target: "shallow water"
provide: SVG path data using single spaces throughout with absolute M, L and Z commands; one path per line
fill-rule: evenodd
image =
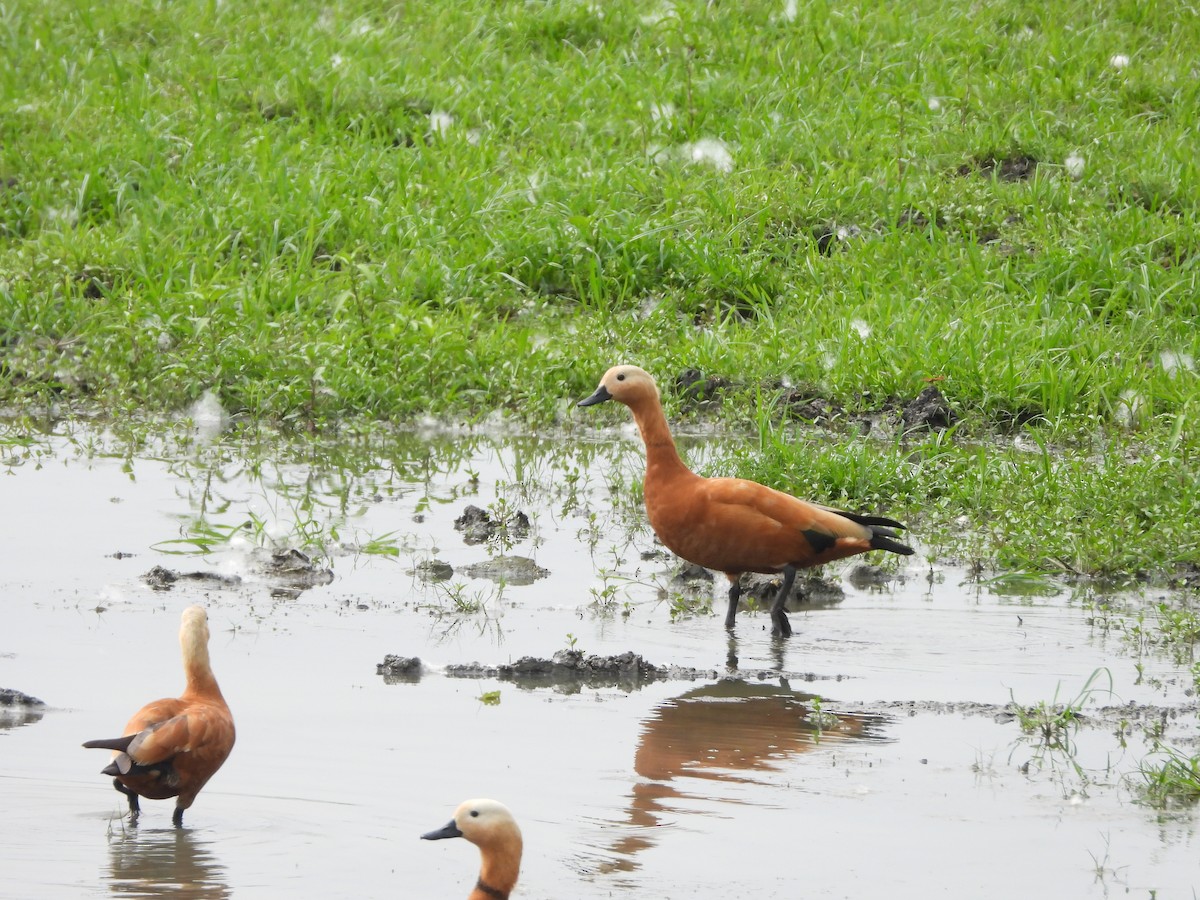
M 1197 712 L 1180 667 L 1160 655 L 1133 656 L 1122 638 L 1092 625 L 1091 602 L 1146 603 L 1154 597 L 997 594 L 917 554 L 885 588 L 858 590 L 832 566 L 847 595 L 840 604 L 792 613 L 795 638 L 773 642 L 762 614 L 742 613 L 732 642 L 717 611 L 672 617 L 669 560 L 641 557 L 655 542 L 624 486 L 640 474 L 641 448 L 626 430 L 590 441 L 411 433 L 300 450 L 192 440 L 185 434 L 131 448 L 105 435 L 87 432 L 0 444 L 0 685 L 43 698 L 49 708 L 23 722 L 0 718 L 3 896 L 458 897 L 473 884 L 478 854 L 463 841 L 419 842 L 467 796 L 496 796 L 515 810 L 527 838 L 519 898 L 580 898 L 1005 897 L 1193 896 L 1200 874 L 1194 814 L 1164 820 L 1134 802 L 1128 779 L 1147 750 L 1137 710 L 1167 717 L 1167 739 L 1195 740 Z M 177 637 L 180 610 L 196 601 L 209 607 L 213 665 L 238 724 L 238 746 L 175 831 L 169 802 L 145 801 L 139 827 L 125 824 L 123 800 L 99 772 L 107 755 L 79 748 L 85 739 L 113 736 L 138 705 L 182 688 Z M 742 676 L 659 681 L 640 688 L 522 687 L 498 678 L 449 678 L 443 667 L 476 661 L 492 666 L 573 647 L 597 654 L 639 653 L 650 662 Z M 1040 746 L 999 710 L 1006 702 L 1072 701 L 1102 669 L 1084 703 L 1093 719 L 1073 734 L 1070 753 Z M 261 543 L 297 546 L 305 535 L 328 546 L 333 583 L 297 592 L 262 570 Z M 525 586 L 457 576 L 439 588 L 409 573 L 435 557 L 460 568 L 504 554 L 529 556 L 550 574 Z M 533 526 L 525 539 L 468 545 L 452 524 L 468 504 L 525 511 Z M 232 587 L 181 581 L 159 592 L 140 579 L 155 566 L 239 576 Z M 421 657 L 426 672 L 408 683 L 375 674 L 387 653 Z M 697 444 L 689 455 L 701 465 L 721 448 Z M 211 540 L 210 554 L 181 554 Z M 1134 702 L 1127 715 L 1099 710 Z

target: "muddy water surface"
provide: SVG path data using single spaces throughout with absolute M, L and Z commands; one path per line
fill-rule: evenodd
M 640 473 L 641 449 L 627 431 L 587 442 L 435 433 L 300 449 L 170 439 L 131 448 L 98 432 L 0 444 L 0 686 L 44 699 L 45 709 L 0 711 L 0 864 L 3 896 L 465 897 L 474 880 L 478 854 L 464 842 L 419 842 L 467 796 L 496 796 L 515 810 L 527 839 L 519 898 L 1056 897 L 1191 896 L 1200 883 L 1200 846 L 1191 814 L 1165 821 L 1133 801 L 1130 776 L 1146 753 L 1145 728 L 1164 721 L 1168 739 L 1195 741 L 1198 715 L 1183 669 L 1169 657 L 1134 655 L 1123 637 L 1095 626 L 1093 603 L 1148 604 L 1154 595 L 1104 597 L 1075 590 L 997 593 L 917 554 L 883 586 L 855 588 L 847 568 L 826 570 L 846 591 L 843 601 L 793 612 L 794 639 L 773 642 L 764 615 L 743 612 L 731 641 L 717 612 L 689 609 L 626 487 Z M 169 802 L 146 801 L 138 828 L 124 822 L 122 799 L 99 772 L 106 754 L 79 748 L 84 739 L 114 736 L 138 705 L 182 688 L 177 637 L 180 610 L 197 601 L 209 607 L 214 667 L 239 726 L 236 750 L 175 830 Z M 669 671 L 659 680 L 600 683 L 507 680 L 494 667 L 573 648 L 596 656 L 631 652 Z M 1058 748 L 1023 734 L 1004 704 L 1074 700 L 1100 669 L 1082 703 L 1090 718 Z M 477 541 L 453 524 L 471 504 L 513 526 Z M 382 677 L 375 668 L 390 653 L 422 660 L 416 677 Z M 273 561 L 269 549 L 301 548 L 316 558 L 311 572 Z M 215 577 L 146 583 L 153 568 Z M 693 445 L 688 454 L 702 469 L 722 448 Z M 478 662 L 489 675 L 465 678 L 461 664 Z

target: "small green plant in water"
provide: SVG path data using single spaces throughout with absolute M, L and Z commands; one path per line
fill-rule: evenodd
M 1103 689 L 1092 686 L 1101 673 L 1107 676 L 1109 683 L 1107 690 L 1111 695 L 1112 687 L 1112 675 L 1108 669 L 1102 668 L 1094 671 L 1076 697 L 1067 703 L 1059 703 L 1057 690 L 1053 699 L 1049 702 L 1041 701 L 1031 706 L 1021 706 L 1012 698 L 1011 707 L 1023 733 L 1037 738 L 1039 750 L 1061 751 L 1070 756 L 1074 755 L 1073 736 L 1083 718 L 1082 707 L 1094 693 Z
M 709 594 L 693 595 L 688 595 L 677 593 L 670 596 L 670 617 L 672 621 L 684 618 L 700 615 L 710 615 L 713 610 L 712 598 Z
M 1135 792 L 1141 801 L 1152 808 L 1164 811 L 1194 806 L 1200 803 L 1200 755 L 1188 756 L 1180 750 L 1159 745 L 1151 755 L 1141 762 L 1138 771 L 1143 782 L 1135 787 Z
M 820 741 L 823 731 L 836 726 L 840 720 L 836 714 L 823 710 L 822 701 L 820 697 L 814 696 L 809 702 L 810 710 L 803 720 L 813 727 L 815 731 L 814 740 Z
M 489 706 L 496 706 L 500 705 L 501 699 L 501 690 L 494 690 L 482 693 L 479 697 L 479 701 L 484 705 Z

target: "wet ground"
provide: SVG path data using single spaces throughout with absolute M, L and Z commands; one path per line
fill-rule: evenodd
M 518 898 L 656 898 L 1194 897 L 1200 878 L 1195 812 L 1164 817 L 1136 802 L 1137 769 L 1154 731 L 1195 751 L 1197 708 L 1184 667 L 1098 625 L 1096 603 L 1136 608 L 1158 597 L 1008 580 L 984 585 L 918 554 L 891 574 L 829 567 L 837 592 L 792 614 L 795 637 L 775 642 L 764 614 L 741 613 L 734 639 L 722 629 L 722 586 L 676 580 L 625 486 L 641 472 L 641 447 L 628 430 L 584 439 L 479 436 L 442 430 L 298 449 L 175 434 L 134 448 L 94 431 L 19 441 L 0 430 L 0 687 L 25 694 L 0 706 L 0 841 L 4 896 L 463 897 L 474 882 L 478 854 L 465 842 L 419 842 L 467 796 L 493 796 L 511 806 L 527 843 Z M 85 739 L 113 736 L 138 705 L 182 688 L 177 637 L 180 610 L 197 601 L 209 607 L 213 665 L 238 724 L 238 746 L 176 831 L 170 825 L 171 802 L 147 802 L 138 828 L 125 824 L 122 799 L 99 773 L 107 754 L 79 747 Z M 1007 704 L 1079 701 L 1087 719 L 1049 743 L 1023 732 Z M 702 443 L 686 449 L 701 469 L 721 448 Z

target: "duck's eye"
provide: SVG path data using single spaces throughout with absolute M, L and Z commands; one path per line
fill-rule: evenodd
M 478 817 L 479 815 L 479 811 L 477 810 L 472 810 L 470 813 L 471 817 Z
M 616 375 L 618 381 L 623 381 L 626 379 L 626 375 L 623 373 Z

